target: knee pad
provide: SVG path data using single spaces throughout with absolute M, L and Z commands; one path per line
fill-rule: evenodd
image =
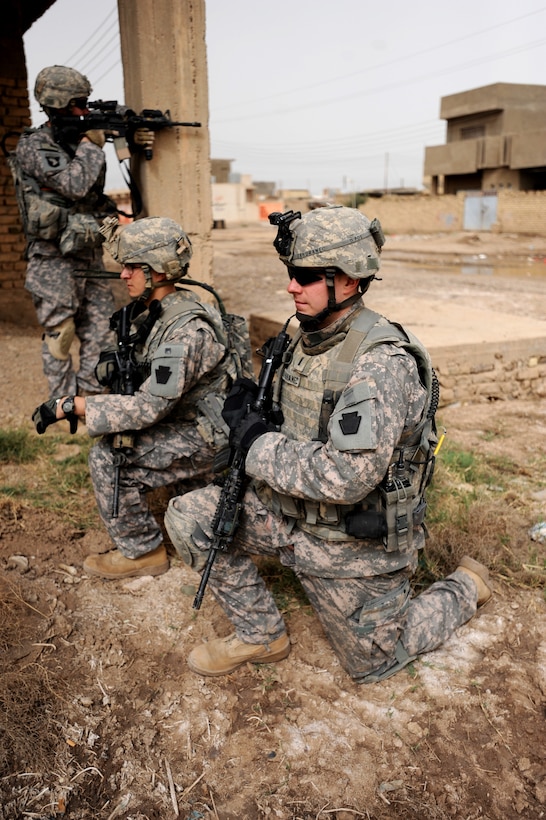
M 198 572 L 202 570 L 206 563 L 210 546 L 210 541 L 198 523 L 195 519 L 175 509 L 171 500 L 164 516 L 164 525 L 175 549 L 185 564 Z
M 75 336 L 75 323 L 73 318 L 69 317 L 55 327 L 47 331 L 43 334 L 43 338 L 51 355 L 58 360 L 64 361 L 68 359 L 70 347 Z

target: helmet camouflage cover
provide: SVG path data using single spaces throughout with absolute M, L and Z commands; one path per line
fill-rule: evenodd
M 177 281 L 186 275 L 192 252 L 191 240 L 179 225 L 168 217 L 146 217 L 120 227 L 117 217 L 108 217 L 103 222 L 99 232 L 105 237 L 104 245 L 115 260 L 121 264 L 145 265 L 157 272 L 165 273 L 168 280 Z
M 36 100 L 43 106 L 58 109 L 67 107 L 71 99 L 88 98 L 93 90 L 87 78 L 79 72 L 69 67 L 55 65 L 42 69 L 38 74 L 35 82 L 34 93 Z
M 330 205 L 312 210 L 302 216 L 298 214 L 285 225 L 281 225 L 275 245 L 283 262 L 298 267 L 311 267 L 316 268 L 335 267 L 352 278 L 360 279 L 373 277 L 380 267 L 380 253 L 385 240 L 379 221 L 375 218 L 372 222 L 358 210 L 339 205 Z M 283 229 L 291 233 L 291 241 L 283 243 L 280 234 Z

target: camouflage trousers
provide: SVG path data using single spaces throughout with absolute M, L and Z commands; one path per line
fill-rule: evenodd
M 464 573 L 456 571 L 415 598 L 410 597 L 409 579 L 413 571 L 410 567 L 392 573 L 358 577 L 331 577 L 326 567 L 320 576 L 301 571 L 296 556 L 300 545 L 308 555 L 315 537 L 294 528 L 288 520 L 264 507 L 251 487 L 246 493 L 238 530 L 228 551 L 218 551 L 210 576 L 209 587 L 233 625 L 240 640 L 249 643 L 261 644 L 275 640 L 285 631 L 285 623 L 250 554 L 276 556 L 283 565 L 291 567 L 299 578 L 328 638 L 344 669 L 357 682 L 374 682 L 393 674 L 419 655 L 437 648 L 460 626 L 475 614 L 477 593 L 473 581 Z M 202 569 L 212 538 L 211 524 L 220 492 L 219 488 L 211 486 L 171 499 L 165 517 L 165 526 L 177 551 L 196 570 Z
M 115 308 L 111 287 L 108 282 L 74 277 L 75 268 L 95 268 L 102 267 L 101 261 L 45 256 L 32 256 L 29 261 L 25 286 L 31 293 L 38 321 L 44 329 L 42 348 L 42 362 L 44 375 L 48 378 L 49 396 L 95 394 L 104 391 L 96 380 L 94 371 L 101 351 L 115 341 L 109 325 L 109 320 Z M 56 358 L 51 352 L 46 340 L 48 335 L 69 318 L 74 320 L 76 337 L 79 342 L 79 365 L 76 373 L 71 353 L 64 359 Z
M 99 513 L 103 523 L 115 546 L 126 558 L 137 558 L 158 547 L 163 542 L 163 534 L 157 520 L 148 504 L 147 493 L 155 489 L 172 485 L 184 481 L 201 479 L 192 486 L 204 485 L 210 480 L 213 453 L 204 443 L 198 452 L 190 456 L 182 456 L 176 453 L 176 446 L 169 446 L 168 440 L 155 438 L 152 430 L 139 432 L 135 437 L 134 446 L 120 470 L 119 479 L 118 516 L 112 519 L 112 511 L 114 496 L 114 456 L 110 437 L 99 438 L 89 452 L 89 467 Z

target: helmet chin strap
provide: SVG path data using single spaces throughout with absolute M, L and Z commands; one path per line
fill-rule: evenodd
M 151 270 L 150 266 L 146 264 L 142 264 L 141 267 L 145 277 L 146 286 L 144 292 L 138 298 L 138 300 L 147 301 L 150 297 L 154 288 L 154 285 L 152 281 Z
M 146 285 L 145 289 L 141 296 L 136 299 L 146 301 L 151 297 L 153 290 L 159 287 L 164 286 L 167 280 L 162 280 L 158 282 L 154 283 L 152 279 L 151 269 L 149 265 L 142 263 L 141 268 L 145 277 Z
M 354 295 L 349 297 L 340 303 L 336 303 L 335 290 L 335 273 L 331 271 L 325 272 L 328 296 L 328 302 L 326 307 L 316 315 L 310 316 L 296 312 L 296 317 L 304 331 L 313 331 L 318 329 L 320 325 L 327 317 L 336 312 L 349 307 L 361 298 L 361 294 L 358 290 Z

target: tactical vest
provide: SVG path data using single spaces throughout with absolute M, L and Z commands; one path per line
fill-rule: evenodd
M 115 203 L 102 192 L 102 181 L 97 183 L 86 196 L 76 202 L 51 189 L 40 185 L 36 179 L 22 168 L 15 151 L 10 151 L 6 158 L 14 181 L 16 197 L 27 245 L 34 241 L 45 241 L 57 243 L 62 254 L 66 256 L 99 247 L 102 241 L 98 231 L 100 218 L 116 211 Z M 66 160 L 67 151 L 53 141 L 44 133 L 38 148 L 51 153 L 57 151 L 61 162 Z M 28 139 L 31 135 L 43 133 L 43 127 L 36 129 L 26 129 L 20 139 Z
M 230 314 L 221 315 L 207 304 L 196 300 L 190 292 L 182 289 L 178 291 L 183 297 L 164 309 L 154 324 L 154 332 L 149 336 L 141 349 L 135 351 L 135 361 L 142 366 L 144 378 L 150 375 L 152 361 L 170 328 L 175 324 L 179 329 L 195 318 L 200 318 L 211 326 L 218 342 L 226 348 L 222 359 L 212 371 L 206 374 L 180 399 L 169 418 L 184 422 L 194 422 L 206 442 L 217 445 L 215 432 L 222 430 L 227 436 L 228 429 L 221 415 L 226 393 L 237 377 L 253 377 L 252 360 L 247 323 L 243 318 Z
M 260 498 L 272 509 L 296 520 L 297 527 L 325 540 L 381 540 L 386 551 L 408 552 L 412 547 L 414 530 L 419 531 L 424 520 L 426 505 L 424 493 L 433 473 L 434 451 L 437 442 L 434 417 L 439 397 L 438 383 L 427 351 L 411 332 L 364 307 L 356 316 L 346 334 L 340 333 L 340 341 L 317 355 L 307 355 L 299 343 L 300 332 L 295 337 L 278 383 L 278 393 L 282 391 L 283 432 L 288 438 L 309 442 L 309 431 L 315 440 L 326 442 L 328 422 L 336 404 L 349 380 L 356 360 L 378 345 L 389 344 L 405 350 L 415 358 L 421 381 L 429 396 L 420 424 L 398 442 L 385 477 L 378 487 L 357 505 L 341 505 L 299 499 L 281 494 L 263 485 L 257 487 Z

